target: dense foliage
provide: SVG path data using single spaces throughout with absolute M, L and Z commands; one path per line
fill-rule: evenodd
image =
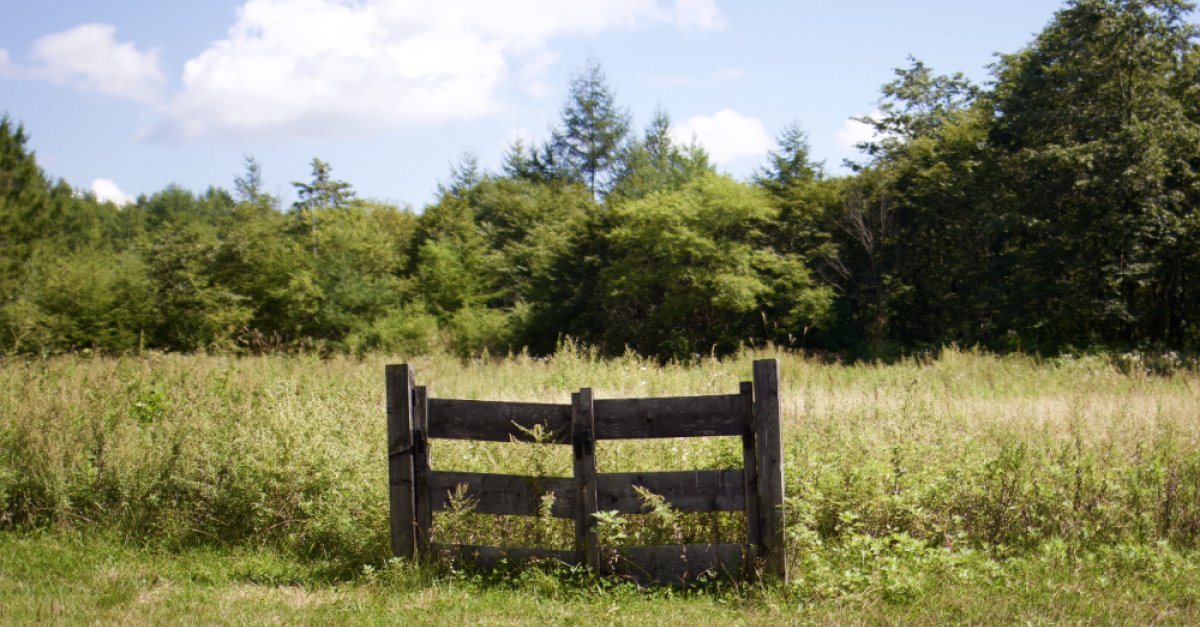
M 521 349 L 549 353 L 567 335 L 617 354 L 630 350 L 661 357 L 733 352 L 741 345 L 778 345 L 880 354 L 951 343 L 1051 352 L 1075 349 L 1197 350 L 1200 343 L 1200 42 L 1183 0 L 1071 0 L 1025 49 L 999 58 L 987 87 L 938 73 L 914 59 L 883 87 L 879 116 L 864 120 L 877 130 L 850 176 L 829 177 L 811 160 L 802 128 L 791 125 L 754 179 L 744 183 L 716 173 L 701 147 L 673 142 L 664 111 L 639 135 L 596 61 L 572 77 L 560 124 L 543 146 L 512 145 L 500 173 L 482 172 L 470 154 L 454 167 L 436 202 L 419 213 L 362 198 L 322 160 L 313 158 L 311 180 L 295 183 L 299 200 L 287 209 L 262 189 L 259 163 L 249 158 L 231 193 L 215 186 L 199 194 L 172 186 L 120 208 L 47 178 L 35 161 L 22 126 L 5 116 L 0 122 L 0 350 L 11 353 L 140 349 L 261 351 L 287 349 L 422 352 L 443 345 L 462 355 Z

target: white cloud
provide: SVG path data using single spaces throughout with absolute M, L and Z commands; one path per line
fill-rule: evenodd
M 103 178 L 93 180 L 90 187 L 91 192 L 102 202 L 112 202 L 118 205 L 124 205 L 132 203 L 134 199 L 120 189 L 118 185 L 112 180 Z
M 140 51 L 132 43 L 116 41 L 114 25 L 96 23 L 81 25 L 68 30 L 43 36 L 33 42 L 28 65 L 19 65 L 10 61 L 7 51 L 0 50 L 0 73 L 8 77 L 42 80 L 83 90 L 132 99 L 144 103 L 153 103 L 159 98 L 164 82 L 156 50 Z
M 524 63 L 520 71 L 520 77 L 523 88 L 530 96 L 538 99 L 545 98 L 551 91 L 550 86 L 546 83 L 545 78 L 549 69 L 558 59 L 558 54 L 548 50 L 543 50 Z
M 674 140 L 688 144 L 694 138 L 705 148 L 716 163 L 726 163 L 737 158 L 764 154 L 774 147 L 774 142 L 759 119 L 741 114 L 729 108 L 725 108 L 710 116 L 701 115 L 692 117 L 681 124 L 673 127 L 671 133 Z
M 675 7 L 675 24 L 682 28 L 696 28 L 702 30 L 717 30 L 724 27 L 724 20 L 714 0 L 677 0 Z
M 835 136 L 838 144 L 844 151 L 849 152 L 854 150 L 858 144 L 876 139 L 877 135 L 872 127 L 854 118 L 865 117 L 878 118 L 883 114 L 876 110 L 866 115 L 847 118 L 836 132 Z
M 510 66 L 518 66 L 521 86 L 536 96 L 549 91 L 542 78 L 556 57 L 546 48 L 550 38 L 659 24 L 685 29 L 719 27 L 721 17 L 712 0 L 679 0 L 667 6 L 656 0 L 515 0 L 503 3 L 492 0 L 365 0 L 351 4 L 342 0 L 248 0 L 238 11 L 238 18 L 225 37 L 186 64 L 183 74 L 183 91 L 170 102 L 154 135 L 179 138 L 260 136 L 282 138 L 356 134 L 480 117 L 500 108 L 496 89 L 510 76 Z

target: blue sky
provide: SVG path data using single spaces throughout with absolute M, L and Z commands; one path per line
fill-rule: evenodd
M 834 174 L 864 131 L 847 118 L 872 112 L 881 86 L 911 54 L 943 73 L 960 72 L 984 82 L 995 52 L 1014 52 L 1030 41 L 1062 5 L 1058 0 L 793 2 L 697 0 L 439 0 L 227 0 L 138 2 L 118 0 L 41 0 L 10 5 L 0 26 L 0 110 L 24 124 L 43 169 L 75 186 L 114 197 L 151 193 L 173 182 L 197 191 L 216 184 L 230 189 L 246 155 L 254 155 L 262 165 L 268 190 L 291 202 L 293 180 L 306 180 L 313 156 L 331 163 L 335 177 L 349 181 L 361 196 L 420 207 L 433 200 L 435 187 L 465 150 L 475 152 L 485 168 L 496 169 L 505 146 L 516 137 L 540 142 L 558 118 L 569 75 L 594 55 L 640 130 L 659 106 L 669 113 L 680 137 L 695 137 L 709 149 L 721 171 L 743 178 L 754 172 L 784 126 L 794 121 L 808 132 L 814 155 Z

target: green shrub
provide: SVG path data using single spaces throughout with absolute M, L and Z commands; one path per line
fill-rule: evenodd
M 346 342 L 349 349 L 360 357 L 371 351 L 400 355 L 424 355 L 436 350 L 439 340 L 439 330 L 437 318 L 430 314 L 420 304 L 410 304 L 373 321 L 371 325 L 365 329 L 351 333 L 347 338 Z

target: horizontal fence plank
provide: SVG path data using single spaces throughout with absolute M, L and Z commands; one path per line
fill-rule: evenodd
M 574 495 L 572 478 L 544 477 L 482 473 L 439 471 L 431 471 L 427 478 L 430 502 L 433 511 L 444 511 L 450 507 L 450 496 L 462 485 L 466 486 L 465 498 L 474 504 L 471 511 L 484 514 L 534 516 L 538 515 L 543 494 L 554 493 L 555 499 L 550 514 L 559 518 L 574 518 Z
M 434 556 L 461 564 L 468 564 L 483 569 L 493 569 L 503 560 L 510 565 L 521 565 L 536 561 L 555 561 L 570 565 L 576 564 L 576 555 L 574 550 L 558 550 L 539 548 L 515 547 L 503 547 L 479 545 L 434 544 L 430 549 Z
M 740 469 L 721 470 L 627 473 L 606 473 L 597 476 L 599 510 L 615 510 L 621 513 L 641 513 L 647 511 L 645 503 L 635 490 L 634 486 L 640 486 L 655 494 L 663 496 L 668 504 L 675 509 L 685 512 L 742 511 L 745 507 L 744 472 Z
M 747 564 L 751 563 L 751 547 L 741 544 L 689 544 L 685 545 L 667 545 L 607 547 L 603 551 L 607 560 L 607 570 L 611 574 L 630 579 L 640 584 L 680 585 L 703 575 L 726 578 L 738 578 L 742 576 Z
M 601 547 L 604 573 L 617 576 L 644 585 L 681 585 L 702 576 L 725 578 L 741 578 L 752 557 L 752 547 L 741 544 L 687 544 L 683 545 L 666 545 Z M 554 562 L 570 565 L 578 564 L 576 551 L 526 547 L 506 547 L 433 543 L 430 552 L 436 558 L 483 569 L 493 569 L 504 563 L 511 566 L 526 565 L 533 561 Z
M 448 439 L 465 439 L 506 442 L 513 440 L 528 442 L 533 440 L 522 429 L 532 429 L 541 424 L 549 436 L 548 442 L 564 444 L 569 443 L 570 405 L 556 404 L 430 398 L 428 402 L 429 412 L 429 437 Z
M 594 401 L 596 439 L 621 439 L 742 435 L 740 394 L 697 396 L 620 399 L 598 399 Z

